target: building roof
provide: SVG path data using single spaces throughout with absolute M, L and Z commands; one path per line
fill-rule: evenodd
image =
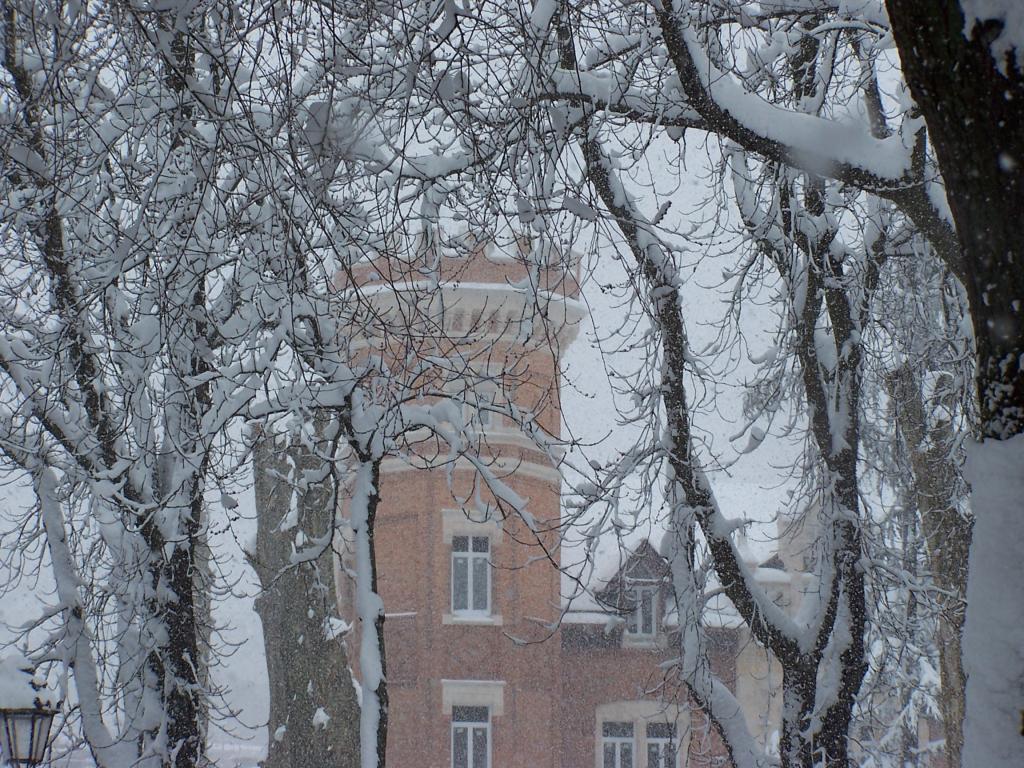
M 579 566 L 576 573 L 562 580 L 571 587 L 563 592 L 563 624 L 605 625 L 606 632 L 622 621 L 621 595 L 624 589 L 644 583 L 663 583 L 670 586 L 669 562 L 649 536 L 628 543 L 617 539 L 604 542 L 593 548 L 592 558 Z M 748 547 L 741 543 L 740 549 L 758 582 L 763 585 L 789 583 L 792 579 L 777 551 L 759 563 Z M 707 600 L 703 617 L 706 626 L 717 628 L 740 628 L 744 623 L 730 600 L 723 594 L 716 594 Z M 669 595 L 665 595 L 663 610 L 663 625 L 670 628 L 678 626 L 678 615 Z M 709 591 L 717 586 L 712 575 Z

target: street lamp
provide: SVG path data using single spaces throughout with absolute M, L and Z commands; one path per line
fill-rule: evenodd
M 14 766 L 32 766 L 40 764 L 43 760 L 48 746 L 50 729 L 57 710 L 50 692 L 34 679 L 34 667 L 23 656 L 15 655 L 0 659 L 0 753 L 7 762 Z

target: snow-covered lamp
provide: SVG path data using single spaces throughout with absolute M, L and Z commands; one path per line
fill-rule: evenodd
M 14 766 L 31 766 L 40 764 L 43 760 L 48 746 L 50 729 L 57 710 L 51 693 L 35 680 L 33 666 L 21 654 L 0 658 L 0 758 Z

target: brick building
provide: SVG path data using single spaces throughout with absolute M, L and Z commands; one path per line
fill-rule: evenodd
M 463 456 L 449 457 L 425 435 L 423 446 L 409 457 L 384 461 L 375 534 L 380 591 L 387 613 L 385 630 L 390 707 L 387 765 L 402 768 L 657 768 L 720 765 L 723 752 L 699 712 L 692 710 L 663 667 L 675 654 L 666 562 L 648 541 L 638 541 L 621 557 L 596 564 L 583 591 L 569 586 L 559 569 L 562 514 L 560 478 L 552 453 L 540 451 L 507 416 L 509 403 L 534 414 L 534 422 L 549 435 L 560 435 L 559 358 L 584 318 L 573 269 L 553 253 L 532 253 L 514 243 L 504 250 L 492 244 L 471 247 L 468 253 L 430 249 L 413 263 L 378 262 L 355 278 L 368 287 L 380 317 L 402 314 L 443 337 L 437 348 L 466 361 L 479 383 L 461 402 L 479 442 L 475 449 L 491 474 L 528 502 L 526 519 L 498 502 L 480 478 L 480 469 Z M 767 685 L 778 673 L 725 609 L 717 626 L 709 627 L 715 671 L 736 689 L 754 731 L 767 739 L 777 708 Z M 783 572 L 763 567 L 765 578 L 787 588 Z M 458 394 L 458 383 L 449 378 L 437 385 Z M 429 273 L 431 291 L 419 291 Z

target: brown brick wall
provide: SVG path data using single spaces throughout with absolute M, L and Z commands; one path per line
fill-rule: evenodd
M 501 543 L 492 544 L 492 612 L 503 617 L 501 626 L 445 624 L 442 617 L 450 611 L 450 546 L 443 537 L 443 510 L 459 508 L 454 497 L 470 497 L 476 490 L 485 502 L 494 502 L 473 471 L 460 467 L 450 474 L 444 466 L 431 470 L 392 469 L 382 474 L 376 529 L 379 589 L 389 616 L 384 626 L 391 701 L 388 768 L 445 768 L 450 765 L 450 718 L 443 713 L 443 680 L 504 680 L 503 714 L 492 720 L 492 752 L 494 768 L 592 768 L 595 764 L 595 708 L 613 701 L 675 699 L 681 694 L 665 684 L 660 665 L 673 656 L 669 647 L 654 651 L 622 648 L 621 637 L 605 638 L 600 628 L 572 626 L 552 631 L 543 625 L 558 618 L 561 604 L 558 565 L 544 560 L 545 549 L 556 560 L 560 501 L 558 482 L 538 479 L 536 470 L 495 470 L 529 505 L 529 510 L 542 530 L 534 533 L 513 515 L 504 521 Z M 462 350 L 476 356 L 474 365 L 490 362 L 515 373 L 515 398 L 518 405 L 536 410 L 540 425 L 554 436 L 560 433 L 558 354 L 541 337 L 528 350 L 504 340 L 463 345 Z M 525 276 L 522 264 L 489 261 L 477 258 L 441 260 L 442 282 L 509 284 Z M 338 279 L 361 282 L 422 280 L 413 263 L 382 262 L 360 267 L 354 275 Z M 500 455 L 508 468 L 521 461 L 544 467 L 544 457 L 497 432 L 482 447 L 483 455 Z M 578 293 L 574 276 L 554 270 L 542 274 L 542 286 L 574 297 Z M 690 744 L 702 750 L 707 741 L 696 737 Z M 443 453 L 430 457 L 443 463 Z
M 382 478 L 376 536 L 379 566 L 379 589 L 389 614 L 416 614 L 392 616 L 384 623 L 392 697 L 388 764 L 397 768 L 450 765 L 450 720 L 442 712 L 442 680 L 505 680 L 504 714 L 492 721 L 494 766 L 558 766 L 557 725 L 554 719 L 561 698 L 558 635 L 548 642 L 517 645 L 507 635 L 536 641 L 546 634 L 529 616 L 551 620 L 557 617 L 559 575 L 552 565 L 541 561 L 528 564 L 528 551 L 540 551 L 517 543 L 528 540 L 528 532 L 520 522 L 508 520 L 501 543 L 492 545 L 492 612 L 503 616 L 502 626 L 444 625 L 441 618 L 450 611 L 450 549 L 442 535 L 442 510 L 456 508 L 444 471 L 401 471 Z M 530 508 L 538 518 L 557 518 L 558 493 L 551 485 L 532 478 L 509 477 L 519 494 L 530 499 Z M 455 488 L 464 493 L 472 475 L 467 469 L 455 473 Z
M 688 707 L 688 697 L 664 666 L 678 654 L 674 647 L 675 635 L 662 639 L 662 647 L 655 649 L 623 647 L 621 629 L 606 636 L 603 627 L 591 625 L 565 627 L 563 632 L 562 669 L 563 708 L 560 721 L 562 760 L 561 768 L 593 768 L 597 765 L 597 728 L 596 713 L 599 706 L 615 702 L 647 700 L 668 706 L 681 703 Z M 709 734 L 706 720 L 694 709 L 690 715 L 689 753 L 686 765 L 696 768 L 718 764 L 725 752 L 715 734 Z M 712 669 L 731 684 L 734 665 L 730 638 L 722 637 L 712 656 Z

